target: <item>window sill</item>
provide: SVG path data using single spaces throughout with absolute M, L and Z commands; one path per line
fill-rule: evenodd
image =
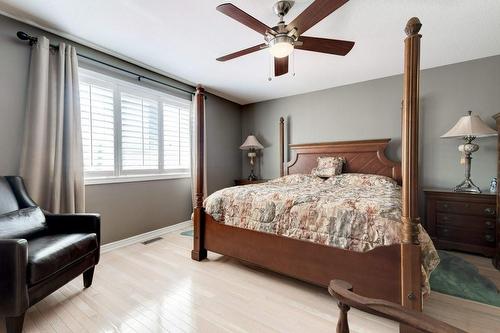
M 120 183 L 139 182 L 150 181 L 163 180 L 174 179 L 191 178 L 191 175 L 188 173 L 178 173 L 176 174 L 165 174 L 143 175 L 132 175 L 113 177 L 102 177 L 86 178 L 84 182 L 86 186 L 91 185 L 109 184 Z

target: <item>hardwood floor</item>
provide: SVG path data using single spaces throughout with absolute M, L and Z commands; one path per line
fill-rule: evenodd
M 226 257 L 210 254 L 208 261 L 200 263 L 190 260 L 191 237 L 182 236 L 176 232 L 167 235 L 161 240 L 147 245 L 137 244 L 103 254 L 94 276 L 94 282 L 91 288 L 83 290 L 82 277 L 76 279 L 30 309 L 25 319 L 25 332 L 244 332 L 334 332 L 338 313 L 335 300 L 329 296 L 325 290 L 282 276 L 247 266 Z M 500 332 L 500 308 L 493 307 L 440 294 L 434 292 L 425 302 L 425 312 L 471 332 Z M 397 325 L 390 321 L 372 316 L 353 309 L 349 313 L 351 332 L 398 332 Z M 487 259 L 472 257 L 489 276 L 499 283 L 500 273 L 492 268 Z

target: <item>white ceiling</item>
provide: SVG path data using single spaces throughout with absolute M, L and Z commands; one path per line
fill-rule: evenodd
M 216 11 L 216 6 L 225 1 L 207 0 L 46 0 L 42 1 L 24 0 L 0 0 L 0 10 L 17 18 L 103 48 L 193 84 L 202 83 L 210 91 L 242 104 L 298 94 L 402 73 L 404 27 L 408 17 L 417 16 L 422 20 L 422 69 L 500 54 L 500 0 L 351 0 L 304 34 L 310 36 L 351 40 L 357 43 L 346 57 L 321 54 L 299 50 L 295 52 L 295 77 L 285 76 L 268 81 L 270 57 L 268 51 L 264 50 L 223 63 L 215 61 L 217 57 L 264 42 L 261 35 Z M 231 2 L 271 27 L 278 21 L 272 10 L 274 0 L 235 0 Z M 302 0 L 297 2 L 286 18 L 287 23 L 313 1 Z

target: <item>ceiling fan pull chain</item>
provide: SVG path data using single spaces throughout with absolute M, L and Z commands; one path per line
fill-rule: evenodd
M 295 49 L 294 49 L 291 54 L 290 60 L 292 69 L 291 74 L 292 77 L 295 77 Z
M 269 58 L 268 65 L 268 80 L 269 82 L 272 81 L 274 66 L 274 57 L 270 54 L 269 53 L 268 60 Z

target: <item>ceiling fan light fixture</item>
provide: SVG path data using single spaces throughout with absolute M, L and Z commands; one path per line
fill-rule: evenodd
M 289 56 L 293 51 L 294 47 L 293 43 L 294 39 L 293 38 L 286 35 L 281 35 L 283 36 L 278 36 L 269 41 L 269 51 L 273 57 L 277 58 L 281 58 Z

